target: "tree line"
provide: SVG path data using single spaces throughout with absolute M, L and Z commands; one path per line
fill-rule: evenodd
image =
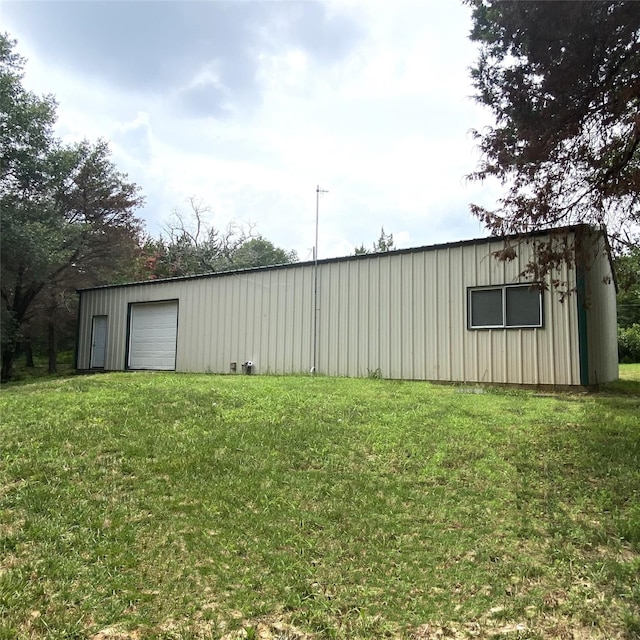
M 297 252 L 280 248 L 256 232 L 254 224 L 233 221 L 223 229 L 209 225 L 210 209 L 195 197 L 189 199 L 186 211 L 175 208 L 166 222 L 163 233 L 156 237 L 148 234 L 136 213 L 145 202 L 140 188 L 115 166 L 108 143 L 102 140 L 64 145 L 54 134 L 57 103 L 52 95 L 39 96 L 23 88 L 24 59 L 15 50 L 16 42 L 7 34 L 0 34 L 0 299 L 1 379 L 11 379 L 16 358 L 23 355 L 27 366 L 34 366 L 33 351 L 46 352 L 49 372 L 56 372 L 59 348 L 70 350 L 74 347 L 77 311 L 76 289 L 106 284 L 150 280 L 297 262 Z M 391 250 L 394 240 L 383 232 L 373 251 Z
M 28 366 L 33 364 L 33 347 L 47 350 L 49 371 L 56 372 L 58 347 L 71 348 L 75 339 L 76 289 L 110 283 L 143 280 L 293 262 L 297 260 L 296 252 L 277 248 L 248 224 L 232 223 L 225 229 L 212 228 L 207 222 L 208 209 L 192 197 L 188 213 L 175 210 L 159 238 L 148 235 L 136 213 L 145 202 L 139 187 L 115 167 L 108 144 L 103 140 L 64 144 L 54 135 L 57 105 L 53 95 L 39 96 L 23 88 L 24 59 L 15 51 L 15 41 L 7 34 L 0 34 L 0 299 L 1 379 L 11 379 L 16 357 L 23 352 Z

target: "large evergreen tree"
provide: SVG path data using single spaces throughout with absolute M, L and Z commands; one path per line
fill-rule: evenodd
M 583 222 L 599 227 L 606 225 L 614 251 L 637 245 L 640 215 L 640 2 L 601 0 L 569 1 L 466 0 L 474 12 L 471 39 L 480 45 L 480 55 L 472 73 L 477 100 L 492 110 L 496 125 L 475 133 L 482 156 L 478 170 L 469 177 L 477 181 L 496 176 L 507 191 L 495 211 L 472 205 L 472 210 L 494 234 L 521 233 L 544 228 L 570 225 Z M 543 276 L 559 255 L 546 246 L 531 270 Z
M 15 43 L 6 35 L 0 35 L 0 292 L 2 316 L 2 379 L 11 378 L 12 367 L 22 328 L 39 313 L 51 313 L 51 303 L 73 288 L 112 279 L 122 260 L 134 251 L 139 231 L 139 223 L 133 212 L 142 202 L 137 186 L 119 172 L 111 160 L 108 146 L 103 141 L 64 146 L 54 137 L 55 103 L 51 97 L 39 97 L 25 90 L 22 84 L 23 60 L 13 50 Z M 55 326 L 49 325 L 49 333 L 55 335 Z
M 365 255 L 373 253 L 384 253 L 390 251 L 395 250 L 395 244 L 393 238 L 393 234 L 388 234 L 384 232 L 384 227 L 381 228 L 381 233 L 377 241 L 373 243 L 372 251 L 363 244 L 355 248 L 354 255 Z

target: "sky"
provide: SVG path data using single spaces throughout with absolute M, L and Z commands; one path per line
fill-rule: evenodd
M 470 202 L 492 206 L 500 194 L 498 186 L 469 183 L 464 176 L 475 169 L 480 158 L 470 131 L 491 125 L 489 113 L 474 102 L 469 70 L 477 56 L 476 46 L 468 40 L 472 11 L 459 0 L 271 0 L 181 1 L 0 0 L 0 28 L 18 41 L 17 51 L 27 59 L 24 86 L 38 94 L 54 94 L 58 103 L 56 133 L 64 142 L 108 140 L 115 165 L 139 186 L 147 201 L 138 213 L 150 235 L 163 234 L 174 210 L 189 218 L 191 197 L 206 209 L 204 216 L 209 225 L 222 229 L 231 222 L 251 224 L 256 232 L 286 250 L 296 249 L 300 260 L 312 260 L 317 207 L 319 212 L 319 259 L 351 254 L 358 245 L 371 246 L 383 230 L 392 233 L 397 249 L 481 237 L 487 234 L 469 212 Z M 317 186 L 326 191 L 317 199 Z

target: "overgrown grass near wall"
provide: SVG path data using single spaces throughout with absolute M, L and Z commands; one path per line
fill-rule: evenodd
M 0 638 L 91 638 L 97 639 L 200 638 L 571 638 L 634 638 L 640 635 L 640 365 L 621 367 L 625 379 L 596 394 L 557 394 L 435 386 L 426 383 L 325 378 L 154 374 L 110 374 L 20 383 L 0 392 Z

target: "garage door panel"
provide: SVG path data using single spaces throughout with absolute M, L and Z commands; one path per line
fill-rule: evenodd
M 129 368 L 134 369 L 161 370 L 175 370 L 178 304 L 176 300 L 170 302 L 135 304 L 131 306 L 130 325 Z

